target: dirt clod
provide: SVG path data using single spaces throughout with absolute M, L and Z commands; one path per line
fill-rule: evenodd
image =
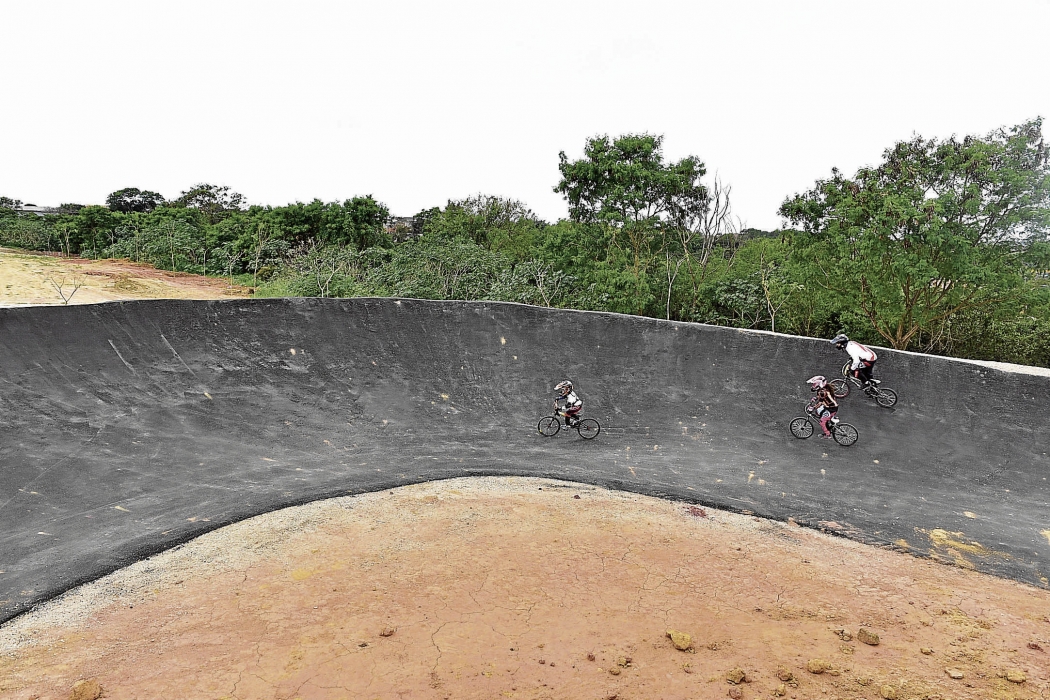
M 677 650 L 684 651 L 688 651 L 693 649 L 693 643 L 691 635 L 676 630 L 668 629 L 666 632 L 666 636 L 671 639 L 673 645 Z
M 884 700 L 897 700 L 898 696 L 896 688 L 890 685 L 883 685 L 880 689 L 880 697 Z
M 76 682 L 72 687 L 70 695 L 70 700 L 96 700 L 102 696 L 103 688 L 96 679 L 84 679 Z
M 822 674 L 830 670 L 832 666 L 827 660 L 820 658 L 809 659 L 807 663 L 807 670 L 813 674 Z
M 1011 668 L 1006 670 L 1003 675 L 1009 682 L 1017 684 L 1022 684 L 1026 682 L 1027 678 L 1026 674 L 1021 669 L 1015 668 Z
M 864 628 L 860 628 L 857 635 L 857 640 L 867 645 L 876 646 L 880 643 L 879 635 Z
M 957 668 L 950 667 L 945 669 L 945 673 L 951 678 L 955 680 L 962 680 L 965 676 L 964 672 Z
M 741 668 L 734 668 L 726 673 L 726 680 L 731 684 L 736 685 L 744 682 L 747 677 L 746 673 Z

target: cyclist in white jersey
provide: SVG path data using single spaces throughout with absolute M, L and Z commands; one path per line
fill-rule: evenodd
M 830 342 L 838 348 L 847 352 L 852 360 L 850 370 L 853 374 L 859 380 L 867 387 L 875 383 L 872 376 L 874 366 L 877 360 L 877 354 L 868 347 L 850 339 L 844 334 L 840 334 L 833 338 Z
M 571 381 L 566 380 L 559 383 L 555 388 L 555 396 L 554 405 L 557 413 L 565 418 L 565 424 L 568 428 L 574 425 L 579 421 L 578 415 L 582 410 L 582 401 L 575 392 Z

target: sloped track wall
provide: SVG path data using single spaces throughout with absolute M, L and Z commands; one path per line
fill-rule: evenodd
M 861 439 L 853 448 L 792 438 L 785 427 L 807 401 L 806 377 L 837 372 L 845 356 L 821 340 L 609 314 L 559 310 L 500 303 L 372 299 L 150 301 L 0 310 L 0 622 L 70 588 L 232 521 L 311 500 L 463 475 L 548 476 L 798 521 L 871 543 L 897 546 L 1046 588 L 1050 567 L 1050 410 L 1050 378 L 1003 372 L 963 361 L 881 350 L 879 375 L 902 396 L 892 411 L 856 396 L 846 399 L 840 416 L 859 427 Z M 539 416 L 550 412 L 551 386 L 572 377 L 585 401 L 585 414 L 600 419 L 604 432 L 592 442 L 566 432 L 547 440 L 534 429 Z M 970 544 L 966 553 L 931 541 L 934 530 Z

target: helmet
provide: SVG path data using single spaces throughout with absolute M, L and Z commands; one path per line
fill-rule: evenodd
M 843 349 L 849 341 L 848 336 L 844 334 L 837 334 L 830 342 L 840 349 Z
M 555 391 L 560 395 L 566 395 L 573 390 L 573 386 L 572 382 L 568 380 L 564 380 L 555 386 Z
M 822 375 L 817 375 L 807 380 L 807 382 L 810 386 L 812 392 L 814 392 L 827 386 L 826 378 Z

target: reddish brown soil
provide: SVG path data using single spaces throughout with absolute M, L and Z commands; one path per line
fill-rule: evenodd
M 1050 592 L 784 524 L 579 485 L 532 479 L 464 479 L 312 504 L 267 515 L 220 530 L 113 575 L 0 627 L 0 698 L 68 698 L 77 680 L 96 682 L 107 698 L 664 698 L 929 699 L 1050 697 Z M 687 650 L 676 650 L 668 630 L 689 634 Z

